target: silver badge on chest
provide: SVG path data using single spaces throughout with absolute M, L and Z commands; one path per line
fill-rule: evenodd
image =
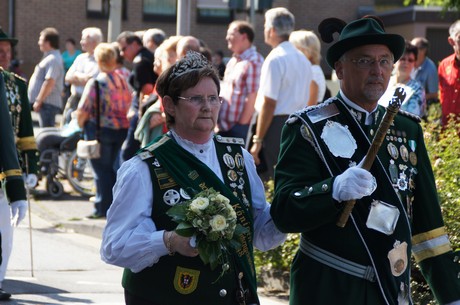
M 369 229 L 373 229 L 384 234 L 389 235 L 393 234 L 400 214 L 399 210 L 396 207 L 379 200 L 374 200 L 371 204 L 370 212 L 367 220 L 366 225 Z
M 328 120 L 322 132 L 321 137 L 324 141 L 332 154 L 336 157 L 351 158 L 357 148 L 357 144 L 347 126 L 342 125 L 336 122 Z

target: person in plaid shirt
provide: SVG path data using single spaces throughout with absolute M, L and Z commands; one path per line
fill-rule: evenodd
M 254 112 L 254 105 L 259 85 L 261 69 L 264 60 L 261 54 L 257 52 L 253 42 L 255 34 L 251 24 L 245 21 L 236 20 L 230 23 L 227 33 L 226 39 L 228 43 L 228 48 L 233 52 L 233 56 L 228 63 L 221 87 L 221 96 L 223 100 L 219 115 L 218 122 L 219 134 L 228 137 L 237 137 L 246 139 L 251 119 Z

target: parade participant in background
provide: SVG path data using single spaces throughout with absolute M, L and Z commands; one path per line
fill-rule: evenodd
M 390 79 L 388 87 L 384 95 L 379 99 L 379 104 L 386 107 L 391 99 L 396 88 L 400 87 L 404 89 L 406 96 L 401 105 L 401 109 L 412 113 L 420 117 L 424 117 L 426 110 L 425 90 L 421 83 L 411 77 L 411 73 L 414 68 L 414 65 L 417 58 L 418 49 L 406 40 L 405 51 L 401 58 L 395 63 L 394 72 Z
M 38 171 L 38 154 L 37 147 L 34 136 L 33 126 L 29 102 L 27 95 L 27 84 L 25 80 L 17 75 L 6 71 L 5 69 L 10 66 L 10 61 L 12 53 L 12 49 L 17 43 L 17 39 L 11 38 L 0 29 L 0 77 L 2 77 L 5 86 L 6 100 L 16 142 L 16 149 L 19 154 L 20 164 L 23 174 L 29 187 L 35 187 L 38 181 L 37 175 Z M 3 281 L 5 277 L 10 255 L 12 250 L 13 240 L 13 225 L 15 220 L 10 218 L 13 214 L 3 193 L 0 189 L 0 231 L 2 235 L 2 250 L 3 262 L 0 266 L 0 300 L 10 297 L 10 294 L 1 290 Z
M 442 124 L 447 125 L 450 115 L 457 119 L 460 114 L 460 106 L 458 102 L 460 99 L 460 63 L 459 65 L 460 57 L 460 20 L 458 20 L 450 26 L 449 31 L 448 43 L 452 46 L 454 53 L 442 60 L 438 67 L 439 83 L 439 94 L 442 111 Z
M 80 44 L 84 52 L 77 57 L 65 75 L 65 82 L 71 85 L 71 95 L 67 101 L 63 113 L 63 125 L 70 122 L 72 112 L 76 110 L 86 84 L 89 80 L 95 77 L 100 72 L 96 61 L 94 57 L 94 51 L 97 45 L 102 42 L 103 38 L 102 32 L 99 28 L 93 27 L 82 29 Z
M 291 113 L 305 107 L 309 98 L 309 85 L 312 79 L 311 64 L 308 59 L 289 42 L 289 36 L 294 28 L 295 20 L 293 14 L 284 8 L 272 8 L 265 13 L 264 36 L 265 42 L 273 48 L 266 58 L 262 67 L 260 85 L 257 95 L 255 107 L 257 114 L 257 120 L 255 132 L 252 138 L 252 146 L 250 151 L 254 158 L 256 165 L 264 164 L 264 166 L 259 166 L 258 171 L 264 181 L 272 179 L 279 152 L 281 129 L 285 121 Z
M 121 155 L 123 161 L 130 159 L 140 147 L 140 142 L 134 139 L 134 135 L 140 116 L 140 112 L 142 108 L 141 102 L 144 96 L 145 95 L 149 95 L 153 90 L 157 77 L 153 70 L 153 63 L 154 59 L 153 55 L 148 49 L 143 46 L 142 41 L 134 32 L 124 31 L 117 38 L 121 56 L 129 62 L 133 63 L 131 75 L 129 79 L 129 83 L 134 90 L 132 102 L 128 115 L 128 119 L 130 123 L 127 136 L 123 145 Z
M 410 284 L 411 254 L 416 259 L 439 304 L 460 304 L 460 265 L 455 260 L 444 225 L 436 190 L 436 186 L 418 118 L 406 112 L 397 114 L 387 133 L 370 171 L 360 167 L 385 113 L 385 108 L 377 104 L 378 100 L 385 91 L 395 62 L 404 54 L 404 37 L 386 33 L 382 23 L 369 16 L 347 23 L 335 18 L 325 19 L 318 28 L 324 42 L 331 42 L 335 31 L 341 32 L 339 39 L 327 51 L 327 63 L 336 70 L 341 89 L 338 95 L 317 106 L 309 107 L 293 114 L 283 127 L 280 156 L 275 175 L 275 194 L 271 209 L 273 219 L 282 232 L 302 232 L 300 246 L 291 268 L 290 304 L 396 305 L 411 304 Z M 348 200 L 356 200 L 352 214 L 343 228 L 335 225 Z
M 112 189 L 116 180 L 116 173 L 120 164 L 120 152 L 122 144 L 126 137 L 129 122 L 126 116 L 131 102 L 131 92 L 124 77 L 117 72 L 117 53 L 113 45 L 106 43 L 100 43 L 94 51 L 94 55 L 98 68 L 101 72 L 93 79 L 88 82 L 84 90 L 76 112 L 79 127 L 84 128 L 84 133 L 85 139 L 91 140 L 95 139 L 97 130 L 96 122 L 100 119 L 100 132 L 98 140 L 101 146 L 100 150 L 100 158 L 90 160 L 95 176 L 96 191 L 95 206 L 95 212 L 89 216 L 92 219 L 105 217 L 112 201 Z M 99 112 L 97 109 L 97 102 L 99 102 Z M 99 94 L 99 101 L 96 100 Z
M 417 59 L 415 64 L 415 68 L 412 74 L 413 78 L 421 83 L 425 90 L 426 96 L 426 102 L 427 106 L 439 102 L 438 93 L 438 70 L 436 65 L 431 58 L 428 57 L 429 47 L 429 41 L 424 37 L 416 37 L 412 39 L 411 44 L 416 46 L 418 50 Z
M 46 28 L 40 32 L 38 43 L 40 50 L 44 55 L 39 63 L 35 67 L 34 72 L 30 79 L 28 90 L 28 94 L 29 100 L 33 107 L 33 110 L 39 114 L 39 124 L 40 128 L 47 127 L 54 127 L 56 122 L 56 115 L 62 111 L 62 99 L 61 95 L 63 90 L 64 82 L 64 68 L 62 58 L 59 49 L 59 32 L 54 28 Z
M 251 24 L 245 21 L 238 20 L 231 23 L 228 28 L 226 39 L 228 44 L 228 48 L 234 53 L 228 63 L 228 68 L 223 80 L 221 96 L 223 97 L 223 101 L 218 120 L 219 134 L 223 136 L 238 137 L 246 140 L 250 122 L 254 112 L 254 107 L 260 80 L 261 68 L 264 60 L 261 54 L 257 52 L 253 43 L 255 35 Z
M 324 73 L 320 65 L 321 59 L 321 45 L 319 39 L 313 31 L 301 30 L 291 32 L 288 40 L 298 49 L 303 53 L 312 64 L 312 80 L 310 83 L 310 97 L 307 103 L 308 106 L 315 105 L 322 102 L 324 99 L 326 91 L 326 81 Z
M 213 134 L 221 104 L 219 79 L 215 70 L 207 60 L 196 52 L 189 52 L 186 56 L 161 74 L 157 83 L 157 91 L 162 99 L 170 131 L 130 160 L 123 163 L 118 172 L 117 182 L 114 188 L 114 201 L 109 211 L 103 237 L 101 254 L 104 261 L 126 268 L 123 277 L 126 304 L 164 305 L 183 304 L 259 304 L 256 289 L 256 276 L 254 266 L 253 245 L 262 250 L 273 248 L 284 241 L 285 236 L 276 229 L 269 214 L 269 205 L 266 201 L 263 185 L 256 172 L 252 157 L 235 138 L 224 138 Z M 178 235 L 174 230 L 177 224 L 166 214 L 170 208 L 191 198 L 194 194 L 211 188 L 228 198 L 236 212 L 238 223 L 246 228 L 247 232 L 239 236 L 242 246 L 238 251 L 228 248 L 229 268 L 219 279 L 221 268 L 211 269 L 201 261 L 198 250 L 190 242 L 191 238 Z

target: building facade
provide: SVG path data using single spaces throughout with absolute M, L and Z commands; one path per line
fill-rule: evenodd
M 60 32 L 62 52 L 66 38 L 74 38 L 78 43 L 83 28 L 91 26 L 100 27 L 107 39 L 110 0 L 1 0 L 0 5 L 0 26 L 7 32 L 18 38 L 19 42 L 15 49 L 15 58 L 20 59 L 26 76 L 30 76 L 35 65 L 42 56 L 37 44 L 40 31 L 47 27 L 54 27 Z M 349 21 L 367 14 L 377 13 L 383 18 L 388 32 L 401 34 L 409 40 L 416 36 L 426 36 L 436 48 L 432 48 L 431 55 L 436 60 L 452 53 L 447 41 L 448 26 L 458 17 L 454 13 L 445 14 L 438 8 L 432 9 L 413 6 L 394 9 L 382 12 L 376 11 L 374 0 L 273 0 L 272 7 L 280 6 L 288 8 L 296 17 L 296 29 L 307 29 L 317 31 L 318 24 L 325 18 L 334 17 Z M 271 49 L 264 43 L 263 32 L 264 15 L 262 10 L 257 11 L 251 21 L 250 10 L 230 9 L 229 4 L 248 0 L 183 0 L 190 5 L 190 23 L 189 34 L 197 37 L 205 41 L 211 50 L 222 50 L 226 56 L 230 56 L 225 39 L 227 26 L 230 21 L 238 19 L 249 20 L 254 24 L 256 33 L 255 44 L 259 52 L 265 57 Z M 121 31 L 129 30 L 134 31 L 157 27 L 164 30 L 168 36 L 176 34 L 176 24 L 177 0 L 122 0 L 122 16 Z M 331 75 L 331 70 L 323 61 L 322 65 L 326 75 Z M 323 43 L 323 56 L 328 46 Z

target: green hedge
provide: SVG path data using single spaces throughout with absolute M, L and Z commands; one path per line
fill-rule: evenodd
M 454 250 L 460 248 L 460 189 L 459 185 L 460 181 L 460 160 L 459 156 L 460 148 L 460 144 L 459 129 L 454 120 L 441 132 L 439 116 L 440 116 L 440 109 L 439 104 L 430 106 L 428 120 L 422 123 L 424 130 L 427 149 L 431 159 L 441 205 L 441 207 L 448 233 Z M 265 270 L 277 269 L 281 271 L 289 271 L 290 265 L 298 247 L 299 239 L 299 234 L 289 234 L 286 242 L 278 248 L 265 252 L 255 251 L 255 257 L 258 274 Z M 412 278 L 411 285 L 414 304 L 423 305 L 433 305 L 438 304 L 434 300 L 430 290 L 427 284 L 414 261 L 412 259 Z M 267 200 L 271 202 L 273 195 L 273 181 L 266 183 L 266 190 Z

